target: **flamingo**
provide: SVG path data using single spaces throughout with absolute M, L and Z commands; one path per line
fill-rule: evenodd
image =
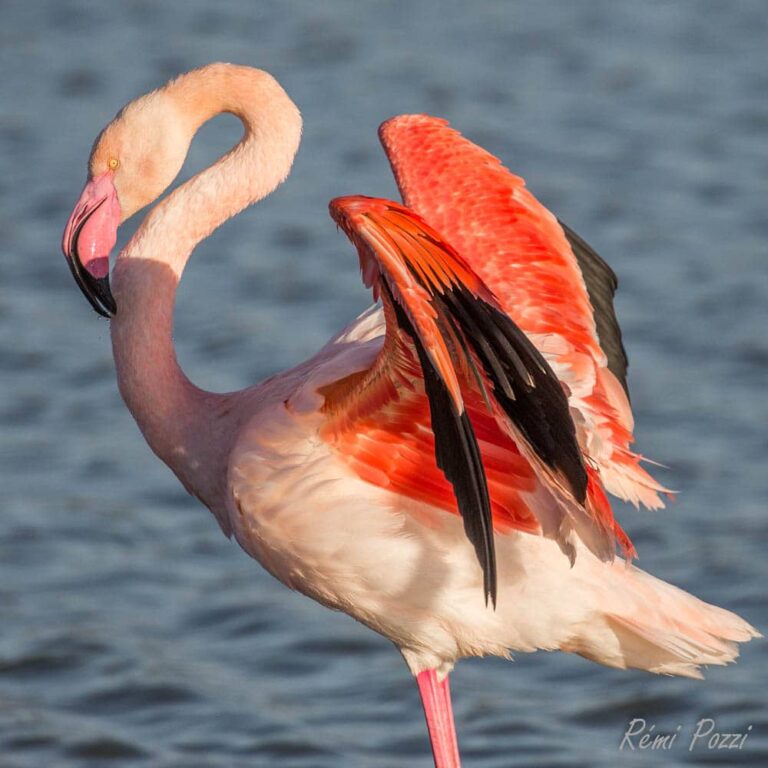
M 560 649 L 615 668 L 635 668 L 660 674 L 701 677 L 700 666 L 732 662 L 741 643 L 759 634 L 738 615 L 707 603 L 634 567 L 635 548 L 614 517 L 606 493 L 652 508 L 662 507 L 665 489 L 649 475 L 631 448 L 633 423 L 626 382 L 627 361 L 613 308 L 616 276 L 591 247 L 539 203 L 516 175 L 441 119 L 419 114 L 394 117 L 379 132 L 405 204 L 358 195 L 331 200 L 329 213 L 357 249 L 364 282 L 379 300 L 304 363 L 239 392 L 216 394 L 198 389 L 181 371 L 171 339 L 176 288 L 194 247 L 227 219 L 271 193 L 288 175 L 301 136 L 300 112 L 275 79 L 263 70 L 213 63 L 185 74 L 128 104 L 100 134 L 91 153 L 87 183 L 64 230 L 63 251 L 78 285 L 98 314 L 109 317 L 118 388 L 152 450 L 215 516 L 222 530 L 281 582 L 332 609 L 342 610 L 396 644 L 419 687 L 436 768 L 460 766 L 448 675 L 461 657 Z M 109 271 L 118 226 L 161 195 L 177 175 L 198 127 L 223 111 L 236 115 L 244 124 L 244 137 L 232 150 L 155 205 Z

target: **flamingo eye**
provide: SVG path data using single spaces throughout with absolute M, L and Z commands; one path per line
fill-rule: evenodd
M 119 160 L 114 157 L 109 159 L 108 164 L 109 169 L 113 171 L 117 169 L 119 166 Z

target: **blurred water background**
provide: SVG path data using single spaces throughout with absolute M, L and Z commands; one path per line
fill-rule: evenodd
M 596 247 L 621 277 L 618 310 L 631 360 L 630 379 L 640 450 L 670 467 L 661 477 L 682 494 L 668 510 L 653 515 L 621 507 L 619 517 L 637 544 L 643 567 L 705 598 L 738 611 L 765 632 L 768 524 L 768 253 L 768 8 L 763 0 L 621 3 L 608 0 L 541 2 L 324 2 L 3 0 L 0 9 L 0 760 L 2 768 L 99 766 L 357 768 L 431 765 L 417 691 L 393 647 L 369 631 L 286 590 L 222 537 L 214 521 L 149 452 L 116 391 L 106 322 L 97 319 L 73 284 L 59 250 L 60 232 L 82 186 L 91 141 L 122 104 L 186 69 L 217 59 L 264 67 L 277 76 L 305 114 L 304 141 L 290 180 L 266 202 L 229 223 L 198 250 L 183 285 L 176 319 L 180 359 L 194 381 L 213 390 L 238 389 L 304 358 L 368 304 L 353 250 L 328 219 L 326 201 L 338 194 L 397 195 L 375 129 L 392 114 L 419 111 L 442 115 L 525 177 L 536 195 Z M 607 670 L 570 655 L 541 654 L 461 663 L 453 676 L 456 717 L 466 766 L 589 766 L 768 765 L 767 645 L 756 641 L 734 668 L 710 670 L 704 683 Z M 687 751 L 687 742 L 666 753 L 619 753 L 620 738 L 633 716 L 687 734 L 701 716 L 715 717 L 721 731 L 752 730 L 742 752 Z M 206 165 L 240 136 L 234 117 L 204 127 L 185 166 L 184 179 Z

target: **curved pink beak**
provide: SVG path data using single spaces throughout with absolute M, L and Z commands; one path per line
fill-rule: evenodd
M 116 315 L 117 308 L 109 286 L 109 256 L 116 242 L 121 210 L 113 180 L 113 173 L 109 171 L 87 182 L 65 228 L 62 240 L 62 249 L 76 282 L 97 313 L 105 317 Z

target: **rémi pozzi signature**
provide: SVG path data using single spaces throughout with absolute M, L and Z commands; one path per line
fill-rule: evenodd
M 644 718 L 634 718 L 628 723 L 619 747 L 619 751 L 657 751 L 670 750 L 676 747 L 686 747 L 689 752 L 697 750 L 742 750 L 754 726 L 750 725 L 740 732 L 726 732 L 718 729 L 715 718 L 700 718 L 692 728 L 686 730 L 680 723 L 671 731 L 660 731 L 654 723 L 648 723 Z

